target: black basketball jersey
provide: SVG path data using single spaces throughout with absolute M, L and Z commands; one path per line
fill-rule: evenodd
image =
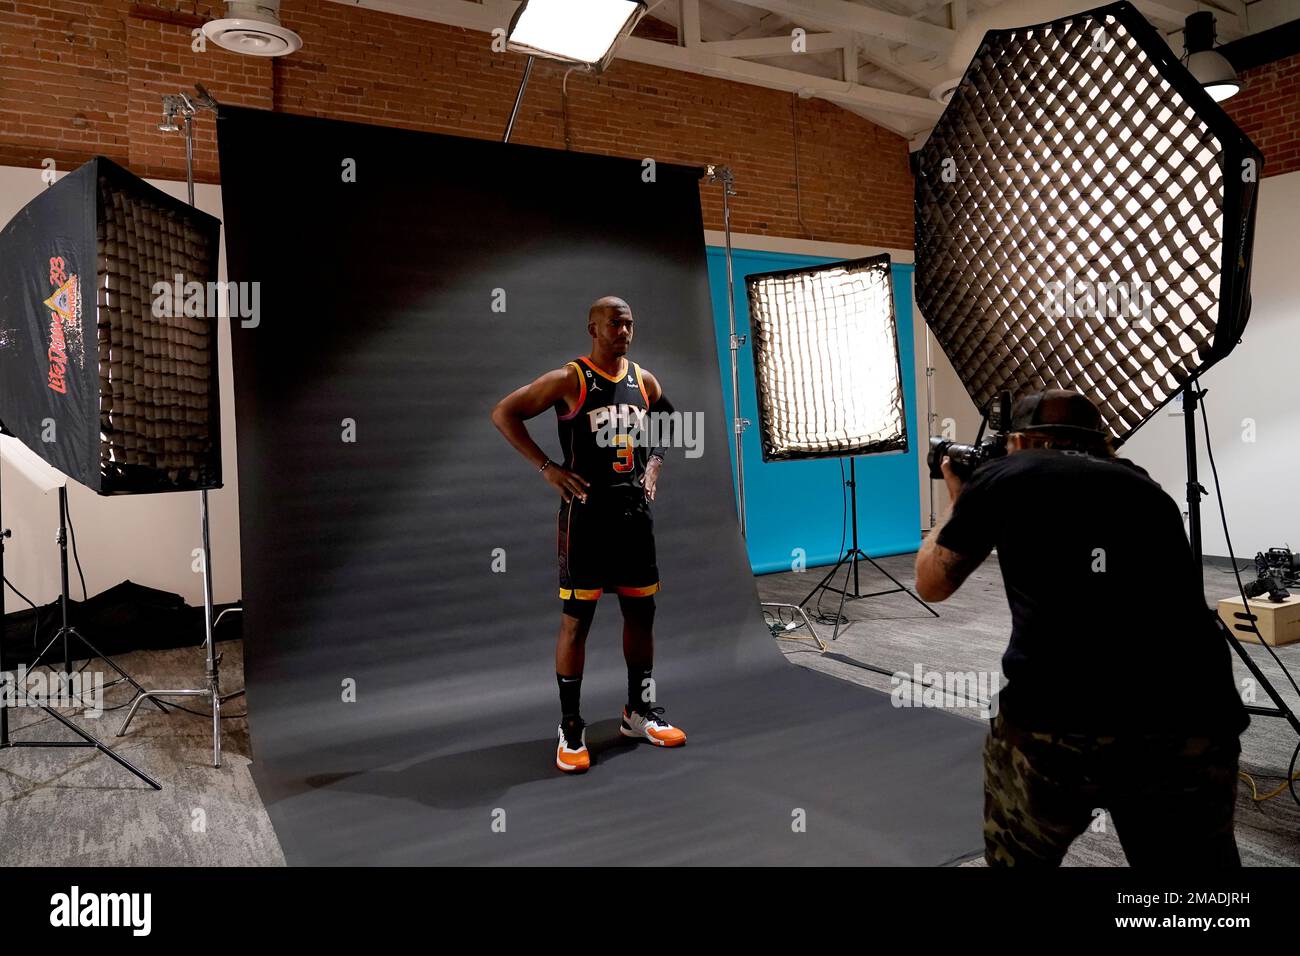
M 628 360 L 623 361 L 623 375 L 613 378 L 583 356 L 565 366 L 576 370 L 581 382 L 579 402 L 572 412 L 565 414 L 562 407 L 557 407 L 559 437 L 564 454 L 563 466 L 585 478 L 594 493 L 614 489 L 642 489 L 649 452 L 643 437 L 649 405 L 639 366 Z M 641 439 L 634 443 L 633 434 Z

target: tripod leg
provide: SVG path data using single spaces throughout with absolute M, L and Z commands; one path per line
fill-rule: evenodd
M 212 712 L 213 726 L 213 765 L 216 769 L 221 767 L 221 700 L 217 678 L 214 673 L 211 682 L 211 695 L 213 708 Z
M 1215 616 L 1225 637 L 1234 648 L 1259 685 L 1275 703 L 1277 711 L 1266 711 L 1264 715 L 1284 717 L 1291 725 L 1297 734 L 1300 734 L 1300 720 L 1284 699 L 1277 692 L 1258 664 L 1248 652 L 1242 643 L 1231 632 L 1226 623 L 1216 614 Z M 1256 630 L 1256 636 L 1262 638 Z
M 163 788 L 160 783 L 125 759 L 95 737 L 66 718 L 51 707 L 41 704 L 39 708 L 85 741 L 84 745 L 93 747 L 114 761 L 151 787 L 157 792 Z M 63 746 L 66 744 L 39 744 L 23 742 L 20 746 Z M 31 699 L 22 688 L 18 688 L 25 698 Z
M 810 601 L 817 592 L 824 589 L 848 558 L 848 551 L 840 559 L 812 590 L 800 601 L 798 606 L 802 607 Z
M 854 561 L 846 568 L 844 586 L 841 592 L 841 596 L 837 613 L 836 620 L 832 635 L 832 642 L 837 641 L 839 628 L 844 619 L 843 614 L 843 609 L 847 596 L 849 577 L 856 567 L 856 562 Z
M 908 594 L 911 598 L 922 606 L 934 617 L 940 617 L 939 613 L 910 589 L 905 586 L 876 562 L 863 552 L 863 558 L 873 566 L 878 571 L 896 585 L 899 590 Z
M 103 661 L 117 673 L 121 679 L 129 683 L 141 694 L 146 694 L 146 689 L 110 658 L 103 654 L 78 631 L 74 628 L 70 631 L 95 657 Z M 171 713 L 163 704 L 154 699 L 150 698 L 151 702 L 164 714 Z

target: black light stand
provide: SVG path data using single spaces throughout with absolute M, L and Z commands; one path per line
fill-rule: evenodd
M 140 693 L 145 693 L 145 688 L 111 659 L 98 650 L 77 628 L 69 624 L 70 591 L 68 553 L 68 513 L 66 484 L 58 487 L 59 525 L 57 540 L 60 550 L 61 592 L 60 599 L 61 626 L 32 662 L 28 669 L 34 669 L 42 664 L 44 658 L 57 643 L 62 642 L 64 674 L 70 674 L 71 667 L 70 639 L 74 639 L 89 651 L 89 657 L 101 659 L 119 675 L 118 679 L 108 683 L 107 687 L 123 682 L 129 683 Z M 154 705 L 166 714 L 166 707 L 154 700 Z
M 836 564 L 797 606 L 802 608 L 820 591 L 838 592 L 841 596 L 836 615 L 832 640 L 837 640 L 839 627 L 845 620 L 842 613 L 845 601 L 850 597 L 856 600 L 896 593 L 905 593 L 935 617 L 941 616 L 932 607 L 890 574 L 859 547 L 858 537 L 855 458 L 849 457 L 849 477 L 845 483 L 849 490 L 851 504 L 852 538 L 851 548 L 845 551 Z M 864 594 L 860 592 L 859 565 L 863 560 L 891 581 L 896 587 Z M 845 564 L 844 588 L 832 587 L 830 582 Z M 851 595 L 848 589 L 850 575 L 854 581 Z
M 161 784 L 126 760 L 101 741 L 68 719 L 46 704 L 36 704 L 41 710 L 78 736 L 81 740 L 67 741 L 16 741 L 10 739 L 8 721 L 8 707 L 6 701 L 0 700 L 0 749 L 23 747 L 70 747 L 74 748 L 93 747 L 101 752 L 156 790 L 162 790 Z M 4 619 L 4 554 L 6 539 L 10 538 L 10 531 L 4 528 L 0 518 L 0 628 Z M 10 678 L 5 670 L 3 636 L 0 634 L 0 681 L 9 682 Z M 12 683 L 15 693 L 28 700 L 32 698 L 15 678 Z M 66 597 L 67 585 L 65 564 L 64 592 Z
M 157 700 L 161 697 L 192 697 L 206 699 L 211 705 L 213 752 L 212 767 L 221 768 L 222 739 L 221 724 L 221 707 L 225 701 L 244 694 L 243 690 L 223 695 L 220 686 L 220 665 L 223 657 L 215 649 L 215 625 L 210 533 L 210 514 L 208 488 L 199 491 L 204 609 L 205 686 L 198 688 L 184 688 L 144 691 L 135 698 L 116 736 L 124 736 L 143 702 L 148 699 L 166 713 L 170 713 Z M 200 109 L 217 113 L 219 105 L 201 84 L 195 84 L 197 96 L 192 97 L 185 93 L 164 95 L 163 102 L 165 121 L 161 128 L 168 131 L 183 130 L 186 147 L 187 197 L 190 206 L 196 206 L 193 163 L 193 115 Z M 177 127 L 174 120 L 178 114 L 184 117 L 183 127 Z
M 1184 423 L 1187 469 L 1187 493 L 1189 537 L 1194 557 L 1194 567 L 1200 575 L 1203 559 L 1200 506 L 1202 496 L 1209 492 L 1198 481 L 1197 445 L 1195 422 L 1196 409 L 1205 392 L 1193 380 L 1185 386 L 1183 391 Z M 1300 735 L 1300 720 L 1283 697 L 1279 695 L 1257 663 L 1216 613 L 1215 620 L 1226 638 L 1260 686 L 1277 705 L 1272 707 L 1245 704 L 1247 712 L 1254 715 L 1285 718 L 1298 735 Z M 1198 585 L 1204 602 L 1203 579 Z M 1259 637 L 1257 629 L 1243 627 L 1243 630 L 1253 630 Z

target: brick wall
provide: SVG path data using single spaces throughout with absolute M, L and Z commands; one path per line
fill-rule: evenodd
M 1300 169 L 1300 53 L 1288 58 L 1250 71 L 1243 75 L 1243 90 L 1225 104 L 1227 111 L 1264 154 L 1264 176 L 1278 175 Z
M 162 95 L 203 83 L 221 102 L 492 139 L 502 136 L 525 61 L 519 55 L 492 52 L 489 35 L 319 0 L 285 0 L 281 19 L 304 38 L 302 51 L 273 61 L 235 55 L 209 44 L 205 53 L 191 50 L 191 31 L 220 9 L 212 2 L 103 0 L 0 1 L 0 165 L 34 166 L 50 156 L 65 170 L 100 152 L 143 176 L 183 179 L 184 151 L 180 134 L 158 132 Z M 912 182 L 904 139 L 832 104 L 747 85 L 618 60 L 602 78 L 573 72 L 562 97 L 563 68 L 538 60 L 511 140 L 554 148 L 701 165 L 716 161 L 731 167 L 738 182 L 731 223 L 738 232 L 912 248 Z M 218 173 L 212 117 L 202 113 L 196 122 L 196 179 L 215 183 Z M 701 189 L 707 227 L 721 229 L 720 186 Z M 795 175 L 795 126 L 799 142 L 798 190 Z
M 194 0 L 48 0 L 42 3 L 0 0 L 0 164 L 36 167 L 48 156 L 67 169 L 100 152 L 147 177 L 184 178 L 182 137 L 157 131 L 161 94 L 202 82 L 222 102 L 486 138 L 501 136 L 523 68 L 521 56 L 492 52 L 488 35 L 318 0 L 285 0 L 282 16 L 304 39 L 304 49 L 290 57 L 268 60 L 239 56 L 209 45 L 205 53 L 192 50 L 191 31 L 221 8 L 217 3 Z M 756 87 L 619 60 L 599 79 L 575 72 L 569 76 L 567 98 L 561 94 L 562 67 L 538 61 L 513 137 L 516 142 L 671 162 L 728 164 L 738 177 L 732 227 L 741 232 L 912 248 L 911 179 L 903 139 L 831 104 Z M 1300 55 L 1247 73 L 1245 91 L 1228 103 L 1229 111 L 1265 153 L 1266 176 L 1300 169 Z M 217 164 L 212 118 L 203 114 L 196 123 L 196 168 L 199 181 L 216 182 Z M 707 226 L 721 229 L 719 187 L 701 188 Z M 795 174 L 796 131 L 798 140 L 798 189 Z

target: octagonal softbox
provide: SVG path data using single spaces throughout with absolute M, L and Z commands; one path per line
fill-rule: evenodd
M 221 473 L 216 320 L 214 310 L 220 221 L 153 187 L 101 156 L 68 174 L 25 206 L 0 233 L 0 424 L 65 475 L 102 494 L 184 491 L 220 487 Z
M 1044 24 L 987 33 L 946 110 L 918 156 L 915 198 L 917 304 L 976 406 L 986 409 L 1002 388 L 1018 394 L 1050 387 L 1075 388 L 1095 400 L 1117 444 L 1123 441 L 1197 374 L 1228 354 L 1241 336 L 1249 311 L 1248 285 L 1261 154 L 1176 58 L 1164 40 L 1129 3 L 1118 3 Z

